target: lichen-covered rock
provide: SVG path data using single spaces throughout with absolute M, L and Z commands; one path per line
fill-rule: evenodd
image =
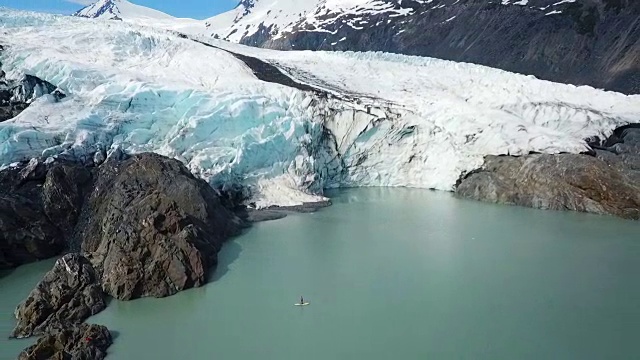
M 44 334 L 50 330 L 71 324 L 79 324 L 90 316 L 98 313 L 106 307 L 105 297 L 93 268 L 89 261 L 78 254 L 67 254 L 56 262 L 52 270 L 47 273 L 25 300 L 16 309 L 17 324 L 10 337 L 21 338 Z
M 61 360 L 101 360 L 106 357 L 108 348 L 113 342 L 112 337 L 106 326 L 83 324 L 59 326 L 52 328 L 34 344 L 20 353 L 18 360 L 42 360 L 46 359 Z
M 84 208 L 77 227 L 76 240 L 82 244 L 82 250 L 98 270 L 103 288 L 110 295 L 122 300 L 151 296 L 164 297 L 185 289 L 205 284 L 208 269 L 216 264 L 217 254 L 224 240 L 238 231 L 242 225 L 240 219 L 222 204 L 217 193 L 206 182 L 195 178 L 179 161 L 154 154 L 146 153 L 133 156 L 125 161 L 108 160 L 100 167 L 94 189 Z

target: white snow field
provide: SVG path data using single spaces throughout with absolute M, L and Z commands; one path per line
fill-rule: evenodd
M 178 37 L 172 32 L 120 22 L 83 19 L 0 9 L 0 63 L 11 78 L 31 73 L 58 86 L 70 96 L 56 103 L 43 96 L 17 117 L 0 125 L 0 165 L 5 166 L 24 159 L 62 155 L 85 159 L 120 148 L 130 153 L 152 151 L 182 160 L 192 172 L 217 188 L 241 184 L 256 207 L 296 205 L 322 199 L 322 188 L 340 186 L 410 186 L 451 191 L 460 175 L 482 166 L 483 155 L 569 152 L 576 153 L 588 149 L 583 138 L 609 135 L 614 128 L 640 119 L 640 97 L 555 83 L 476 65 L 432 59 L 377 53 L 282 52 L 246 47 L 221 41 L 207 40 L 213 45 L 270 62 L 295 79 L 334 94 L 328 97 L 258 80 L 250 69 L 229 53 Z

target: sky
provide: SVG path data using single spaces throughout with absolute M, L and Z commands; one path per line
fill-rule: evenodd
M 136 4 L 153 8 L 177 17 L 186 17 L 198 19 L 205 19 L 217 14 L 231 9 L 236 6 L 239 0 L 128 0 Z M 97 0 L 0 0 L 0 6 L 3 6 L 17 9 L 56 13 L 69 14 Z

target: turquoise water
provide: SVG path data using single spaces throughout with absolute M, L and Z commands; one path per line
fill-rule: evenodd
M 89 320 L 106 325 L 117 334 L 109 359 L 427 359 L 640 359 L 640 223 L 615 218 L 493 205 L 457 199 L 450 194 L 411 189 L 352 189 L 332 193 L 334 205 L 315 214 L 298 214 L 276 221 L 257 224 L 245 234 L 226 244 L 220 255 L 221 263 L 211 284 L 164 299 L 145 299 L 128 302 L 112 301 L 107 310 Z M 28 294 L 26 282 L 34 277 L 25 270 L 0 279 L 2 296 L 0 311 L 6 311 L 5 291 Z M 13 358 L 18 352 L 1 342 L 0 358 Z M 302 294 L 311 306 L 293 306 Z M 3 335 L 7 332 L 6 315 L 2 324 Z M 41 276 L 42 268 L 32 269 Z
M 28 296 L 28 295 L 42 278 L 46 272 L 52 268 L 56 259 L 51 259 L 27 265 L 10 271 L 0 271 L 0 360 L 16 359 L 20 351 L 36 342 L 32 339 L 9 340 L 8 338 L 15 325 L 14 311 L 16 306 Z

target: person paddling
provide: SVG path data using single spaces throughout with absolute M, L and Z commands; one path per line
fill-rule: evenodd
M 304 304 L 304 300 L 302 296 L 301 296 L 300 300 L 300 304 Z

